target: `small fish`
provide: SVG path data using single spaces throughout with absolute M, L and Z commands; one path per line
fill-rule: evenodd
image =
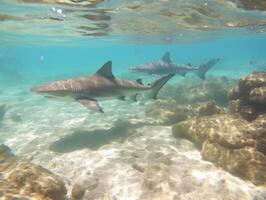
M 75 78 L 71 79 L 58 81 L 34 87 L 30 90 L 32 91 L 49 98 L 56 99 L 61 99 L 75 101 L 81 104 L 89 109 L 93 111 L 102 113 L 104 112 L 98 102 L 100 100 L 115 99 L 124 100 L 128 97 L 136 102 L 138 95 L 143 94 L 152 99 L 156 99 L 159 91 L 169 79 L 171 79 L 175 74 L 170 74 L 159 79 L 153 83 L 147 85 L 143 85 L 141 79 L 137 79 L 136 81 L 132 81 L 119 79 L 114 76 L 112 72 L 112 62 L 108 61 L 94 74 Z
M 217 63 L 218 63 L 220 59 L 216 58 L 209 61 L 196 67 L 191 67 L 193 66 L 189 63 L 186 65 L 176 64 L 171 61 L 170 54 L 168 51 L 160 60 L 153 61 L 145 64 L 141 64 L 136 66 L 131 67 L 128 69 L 134 72 L 141 72 L 146 73 L 152 75 L 159 75 L 174 74 L 178 74 L 182 76 L 184 76 L 189 72 L 195 72 L 196 75 L 200 78 L 204 80 L 206 72 L 211 68 Z

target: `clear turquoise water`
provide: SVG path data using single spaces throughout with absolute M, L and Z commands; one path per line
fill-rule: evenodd
M 32 4 L 4 1 L 0 2 L 0 13 L 22 18 L 22 20 L 1 18 L 0 23 L 0 102 L 6 103 L 6 114 L 0 124 L 0 143 L 5 143 L 19 156 L 41 165 L 62 177 L 68 189 L 76 182 L 85 184 L 96 174 L 102 181 L 96 189 L 95 199 L 102 199 L 105 193 L 119 200 L 140 200 L 143 177 L 132 170 L 130 162 L 138 156 L 139 162 L 148 166 L 162 162 L 155 159 L 159 153 L 163 158 L 172 159 L 175 164 L 164 171 L 167 175 L 158 178 L 158 182 L 163 185 L 166 178 L 171 177 L 171 183 L 179 184 L 180 195 L 184 200 L 213 198 L 224 199 L 222 195 L 218 195 L 219 179 L 225 179 L 229 182 L 225 190 L 236 199 L 263 199 L 266 192 L 265 188 L 261 188 L 233 176 L 202 159 L 198 150 L 189 142 L 185 140 L 176 141 L 171 134 L 171 126 L 151 126 L 151 120 L 145 116 L 145 108 L 151 102 L 121 102 L 117 100 L 101 102 L 106 112 L 103 114 L 93 113 L 76 103 L 66 103 L 51 101 L 31 92 L 30 88 L 38 84 L 93 73 L 108 60 L 113 60 L 113 74 L 118 77 L 133 80 L 141 77 L 145 83 L 153 81 L 157 77 L 141 74 L 131 74 L 128 69 L 130 66 L 160 59 L 169 50 L 173 62 L 181 64 L 191 63 L 197 65 L 213 58 L 221 58 L 220 62 L 207 73 L 207 77 L 225 77 L 237 79 L 257 70 L 266 70 L 266 58 L 265 11 L 245 11 L 234 6 L 228 7 L 215 3 L 224 1 L 190 1 L 186 4 L 201 7 L 207 2 L 217 15 L 204 17 L 200 24 L 179 24 L 176 16 L 168 18 L 159 16 L 160 8 L 172 8 L 179 11 L 179 5 L 186 5 L 185 1 L 109 1 L 91 8 L 58 4 Z M 87 36 L 77 33 L 76 26 L 96 26 L 97 20 L 86 21 L 78 16 L 87 12 L 91 14 L 91 9 L 111 9 L 106 15 L 111 16 L 111 20 L 99 20 L 109 26 L 106 35 L 100 36 Z M 46 18 L 59 16 L 51 11 L 52 7 L 62 8 L 68 14 L 64 21 L 51 20 Z M 161 199 L 168 200 L 174 191 L 170 188 L 164 188 L 160 195 L 154 191 L 143 191 L 152 196 L 162 195 Z M 189 197 L 182 189 L 188 181 L 195 188 Z M 176 75 L 168 84 L 173 85 L 184 82 L 185 78 Z M 141 11 L 125 7 L 132 2 L 135 6 L 140 2 L 145 5 Z M 249 61 L 256 61 L 259 67 L 250 65 Z M 201 81 L 191 73 L 192 78 L 196 83 Z M 112 134 L 119 132 L 118 141 Z M 231 24 L 241 24 L 233 29 Z M 192 174 L 189 178 L 185 175 L 188 171 Z M 104 136 L 96 137 L 97 132 Z M 211 29 L 203 28 L 207 24 Z
M 169 44 L 160 45 L 156 44 L 143 44 L 139 45 L 131 44 L 115 44 L 95 43 L 92 41 L 85 41 L 88 45 L 78 46 L 64 46 L 60 45 L 44 46 L 33 46 L 29 45 L 17 46 L 14 45 L 6 47 L 1 45 L 0 52 L 2 64 L 6 69 L 11 64 L 11 69 L 21 73 L 24 82 L 32 81 L 37 82 L 45 77 L 52 80 L 58 78 L 64 78 L 85 74 L 93 73 L 104 63 L 109 60 L 113 60 L 113 72 L 118 76 L 132 75 L 134 79 L 137 74 L 131 74 L 127 69 L 131 66 L 159 59 L 162 57 L 165 52 L 169 51 L 174 62 L 182 64 L 188 63 L 197 64 L 205 62 L 209 59 L 216 58 L 221 58 L 221 62 L 216 65 L 209 73 L 219 76 L 228 76 L 239 77 L 257 69 L 248 63 L 253 60 L 263 63 L 265 57 L 266 37 L 262 36 L 241 36 L 243 37 L 224 38 L 208 41 L 197 42 L 193 43 Z M 9 77 L 13 74 L 7 74 Z M 143 76 L 141 73 L 139 76 Z

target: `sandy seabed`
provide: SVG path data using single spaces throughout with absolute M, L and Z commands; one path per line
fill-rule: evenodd
M 27 159 L 48 169 L 62 178 L 69 190 L 68 197 L 70 197 L 71 187 L 75 184 L 87 188 L 83 199 L 105 199 L 128 200 L 156 199 L 199 200 L 207 199 L 224 200 L 236 200 L 255 199 L 262 200 L 266 198 L 266 188 L 258 187 L 247 181 L 242 180 L 226 172 L 209 162 L 202 160 L 200 153 L 192 143 L 187 140 L 173 138 L 170 126 L 155 126 L 152 120 L 145 116 L 145 105 L 150 102 L 125 102 L 116 100 L 101 102 L 105 114 L 92 113 L 77 103 L 56 102 L 31 93 L 28 86 L 1 88 L 1 101 L 7 104 L 6 114 L 0 126 L 0 142 L 10 146 L 14 153 L 23 159 Z

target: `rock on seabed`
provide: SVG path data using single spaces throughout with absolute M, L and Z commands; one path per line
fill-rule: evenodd
M 240 79 L 238 85 L 236 86 L 229 92 L 228 97 L 230 99 L 229 108 L 230 112 L 233 113 L 238 113 L 244 118 L 247 120 L 251 121 L 255 119 L 261 114 L 266 113 L 266 72 L 255 72 L 253 73 Z
M 158 100 L 152 103 L 147 106 L 145 111 L 146 115 L 147 116 L 152 118 L 156 124 L 161 125 L 172 125 L 182 121 L 184 121 L 194 117 L 205 116 L 216 114 L 220 114 L 225 113 L 224 109 L 221 107 L 217 106 L 215 102 L 214 101 L 210 101 L 196 104 L 188 105 L 179 105 L 176 101 L 172 99 L 167 99 L 169 100 Z
M 229 107 L 230 114 L 218 114 L 194 118 L 177 124 L 173 126 L 173 132 L 174 136 L 188 139 L 194 142 L 201 150 L 203 158 L 216 164 L 235 175 L 252 182 L 257 185 L 266 185 L 266 101 L 265 93 L 266 81 L 266 72 L 256 72 L 240 79 L 238 85 L 232 89 L 228 95 L 231 101 Z
M 29 162 L 20 160 L 14 155 L 12 154 L 10 148 L 2 144 L 0 146 L 0 175 L 1 173 L 0 182 L 0 199 L 27 199 L 31 198 L 41 200 L 63 200 L 66 194 L 66 189 L 63 182 L 58 177 L 48 170 L 38 165 L 33 164 Z
M 263 137 L 265 141 L 265 133 L 258 131 L 259 127 L 240 118 L 229 115 L 216 115 L 212 116 L 208 116 L 179 123 L 173 127 L 173 134 L 177 137 L 183 137 L 188 138 L 194 142 L 201 150 L 201 153 L 204 159 L 215 163 L 231 173 L 244 179 L 249 180 L 258 185 L 266 185 L 266 157 L 265 152 L 257 148 Z

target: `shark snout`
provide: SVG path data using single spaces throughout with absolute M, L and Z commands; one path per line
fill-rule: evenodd
M 52 88 L 48 85 L 38 85 L 40 86 L 36 86 L 32 88 L 31 87 L 31 91 L 37 93 L 45 93 L 53 91 L 52 90 Z
M 136 67 L 132 66 L 128 68 L 130 69 L 128 70 L 136 70 Z
M 31 88 L 31 91 L 37 93 L 41 92 L 41 90 L 39 86 Z
M 138 70 L 138 68 L 134 66 L 130 67 L 129 66 L 129 70 L 132 72 L 137 72 Z

